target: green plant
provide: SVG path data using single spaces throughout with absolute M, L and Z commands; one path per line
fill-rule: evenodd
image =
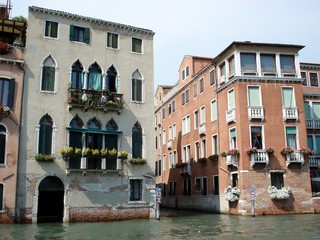
M 108 153 L 107 149 L 101 149 L 100 152 L 101 155 L 104 159 L 108 154 Z
M 129 163 L 135 165 L 142 165 L 147 163 L 146 159 L 138 158 L 133 158 L 129 160 Z
M 177 168 L 183 168 L 187 166 L 187 163 L 183 162 L 181 163 L 176 163 L 175 166 Z
M 268 191 L 268 193 L 271 199 L 289 199 L 292 192 L 290 188 L 291 187 L 284 187 L 280 189 L 279 189 L 274 186 L 269 186 Z
M 207 162 L 207 158 L 203 157 L 204 158 L 199 158 L 198 161 L 199 163 L 203 163 Z
M 224 193 L 225 195 L 225 199 L 230 202 L 234 202 L 239 200 L 240 194 L 240 190 L 236 187 L 227 186 L 229 187 L 225 188 Z
M 122 159 L 127 159 L 128 155 L 128 152 L 126 151 L 123 150 L 119 151 L 119 158 Z
M 75 148 L 74 152 L 76 156 L 81 156 L 82 154 L 82 149 L 80 148 Z
M 219 159 L 219 155 L 218 154 L 214 154 L 212 155 L 211 155 L 207 158 L 212 161 L 217 161 Z
M 110 150 L 108 150 L 108 155 L 111 156 L 116 156 L 117 152 L 118 151 L 114 148 Z
M 82 153 L 83 156 L 86 157 L 90 157 L 92 154 L 92 149 L 88 148 L 85 148 Z
M 92 151 L 92 155 L 95 156 L 99 156 L 100 154 L 100 150 L 98 149 L 93 149 Z
M 289 154 L 293 153 L 293 149 L 290 147 L 283 147 L 280 152 L 281 154 L 285 156 Z
M 55 160 L 55 156 L 54 156 L 50 154 L 38 154 L 36 155 L 35 156 L 35 160 L 41 162 L 51 162 Z
M 227 152 L 223 151 L 223 153 L 222 151 L 220 155 L 222 156 L 220 157 L 226 157 L 227 156 Z

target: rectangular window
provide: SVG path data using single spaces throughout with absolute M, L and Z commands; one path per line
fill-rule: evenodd
M 187 90 L 183 93 L 182 94 L 182 105 L 183 105 L 189 102 L 189 90 Z
M 260 55 L 261 65 L 261 71 L 263 75 L 276 75 L 276 68 L 275 55 L 266 55 L 262 54 Z
M 251 130 L 251 147 L 256 147 L 258 149 L 263 149 L 263 144 L 262 127 L 260 126 L 255 126 L 250 128 Z
M 261 104 L 260 91 L 260 87 L 258 86 L 248 86 L 248 102 L 250 107 L 259 107 L 263 104 Z
M 295 74 L 294 57 L 295 56 L 289 55 L 280 55 L 280 59 L 281 73 L 284 74 Z
M 169 194 L 170 196 L 174 196 L 175 195 L 176 181 L 170 181 L 169 184 Z
M 133 78 L 132 81 L 132 101 L 141 102 L 142 102 L 142 80 L 140 79 Z
M 277 187 L 275 188 L 280 189 L 284 187 L 284 184 L 283 173 L 275 172 L 271 172 L 271 185 Z
M 293 89 L 292 87 L 283 87 L 282 89 L 282 93 L 283 107 L 288 108 L 296 107 L 295 106 L 295 101 Z
M 185 179 L 184 178 L 183 189 L 183 195 L 188 196 L 192 195 L 191 194 L 191 179 L 189 178 Z
M 189 66 L 187 66 L 184 70 L 183 68 L 182 75 L 182 80 L 183 80 L 189 76 Z
M 185 134 L 190 132 L 190 116 L 186 116 L 188 117 L 184 117 L 182 123 L 183 128 L 182 129 L 182 134 Z
M 205 106 L 204 106 L 200 108 L 200 125 L 205 123 L 206 121 L 206 113 Z
M 223 63 L 219 66 L 220 70 L 220 76 L 226 76 L 226 67 L 225 63 Z
M 91 29 L 82 27 L 71 25 L 70 26 L 70 41 L 82 42 L 88 44 L 90 43 L 90 30 Z
M 175 104 L 176 106 L 175 101 L 176 100 L 172 101 L 172 112 L 175 112 Z
M 215 70 L 212 70 L 210 73 L 210 86 L 212 86 L 215 82 Z
M 0 79 L 0 104 L 4 107 L 6 107 L 13 108 L 14 102 L 15 81 L 15 79 L 6 79 L 2 78 L 4 79 Z
M 312 115 L 312 119 L 320 119 L 320 102 L 312 102 L 312 107 L 311 111 Z
M 211 121 L 216 121 L 217 119 L 217 104 L 216 100 L 212 100 L 211 103 Z
M 3 210 L 4 206 L 3 205 L 3 198 L 4 200 L 3 196 L 4 188 L 2 183 L 0 183 L 0 210 Z
M 197 129 L 199 126 L 199 115 L 198 111 L 195 111 L 194 114 L 194 129 Z
M 162 158 L 162 162 L 163 164 L 162 168 L 165 172 L 166 168 L 166 155 L 164 154 Z
M 215 136 L 212 136 L 212 153 L 214 154 L 218 154 L 218 142 L 217 135 L 213 135 Z
M 47 66 L 43 66 L 42 71 L 42 77 L 41 90 L 44 91 L 54 91 L 55 73 L 55 67 Z
M 190 162 L 190 145 L 186 145 L 188 146 L 184 146 L 183 149 L 183 162 Z
M 206 141 L 207 140 L 203 139 L 201 141 L 201 157 L 204 158 L 207 156 L 206 149 Z
M 228 91 L 228 110 L 231 110 L 235 108 L 235 104 L 234 91 L 233 89 L 232 89 Z
M 229 135 L 230 137 L 230 149 L 236 148 L 237 147 L 236 140 L 236 129 L 230 129 Z
M 235 60 L 233 55 L 228 61 L 229 63 L 229 77 L 230 77 L 234 76 L 235 72 Z
M 198 87 L 196 82 L 194 85 L 194 97 L 197 97 L 198 91 Z
M 168 133 L 169 137 L 168 135 L 168 140 L 172 140 L 172 126 L 169 126 L 169 135 Z
M 195 178 L 195 190 L 196 192 L 200 192 L 201 190 L 201 178 Z
M 303 86 L 307 86 L 307 83 L 306 72 L 301 72 L 301 77 L 303 80 L 302 84 Z
M 310 79 L 310 85 L 313 86 L 318 86 L 318 77 L 317 73 L 309 73 Z
M 256 58 L 255 54 L 245 53 L 241 53 L 240 56 L 241 66 L 241 70 L 242 74 L 247 75 L 247 74 L 252 75 L 256 75 L 257 70 L 256 69 Z
M 163 130 L 163 137 L 162 135 L 163 139 L 162 143 L 163 145 L 166 144 L 166 130 Z
M 162 119 L 165 119 L 165 108 L 163 108 L 162 111 Z
M 199 142 L 196 142 L 195 145 L 194 150 L 195 148 L 195 152 L 194 159 L 196 161 L 198 161 L 200 157 L 200 146 Z
M 174 167 L 173 160 L 173 153 L 171 152 L 169 152 L 169 168 L 173 168 Z
M 132 52 L 137 53 L 142 53 L 142 39 L 134 38 L 132 38 Z
M 219 176 L 215 175 L 214 177 L 213 175 L 213 195 L 219 195 Z
M 203 78 L 199 80 L 201 81 L 199 82 L 200 84 L 200 93 L 204 92 L 204 79 Z
M 202 190 L 202 195 L 207 195 L 208 194 L 207 185 L 207 177 L 203 177 L 202 180 L 202 188 L 201 186 Z
M 109 48 L 118 49 L 118 34 L 116 33 L 107 32 L 107 47 Z
M 289 126 L 291 127 L 286 127 L 286 135 L 287 147 L 289 147 L 293 149 L 296 149 L 297 148 L 296 133 L 296 127 Z
M 238 187 L 238 173 L 232 173 L 232 187 Z
M 168 104 L 168 114 L 170 115 L 172 112 L 172 104 L 170 104 L 172 103 Z
M 46 20 L 45 29 L 45 35 L 46 37 L 57 38 L 58 36 L 58 24 L 57 22 L 47 21 Z
M 176 137 L 176 124 L 173 124 L 172 127 L 172 136 L 174 140 Z
M 140 179 L 130 179 L 130 201 L 141 201 L 142 199 L 142 180 Z

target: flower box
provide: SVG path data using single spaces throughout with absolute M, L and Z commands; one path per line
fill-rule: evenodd
M 239 200 L 240 194 L 240 190 L 236 187 L 227 186 L 229 187 L 225 188 L 224 193 L 225 195 L 225 199 L 230 202 L 234 202 Z
M 41 162 L 53 162 L 55 160 L 55 156 L 54 156 L 50 154 L 38 154 L 36 155 L 35 156 L 35 160 Z
M 292 193 L 291 189 L 288 187 L 284 187 L 280 189 L 279 189 L 274 186 L 270 186 L 268 189 L 268 193 L 271 199 L 277 199 L 281 200 L 284 199 L 288 199 L 290 198 L 290 194 Z
M 129 160 L 129 163 L 135 165 L 142 165 L 147 163 L 146 159 L 138 158 L 133 158 Z

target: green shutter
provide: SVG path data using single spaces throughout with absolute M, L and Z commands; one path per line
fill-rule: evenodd
M 261 106 L 260 99 L 260 94 L 259 87 L 255 87 L 251 86 L 249 87 L 248 88 L 248 94 L 249 106 L 254 107 L 256 107 Z
M 236 136 L 236 131 L 237 130 L 233 129 L 231 130 L 230 131 L 230 138 L 235 138 Z
M 90 28 L 85 28 L 84 31 L 84 42 L 88 44 L 90 43 Z
M 69 37 L 70 41 L 73 41 L 74 39 L 74 26 L 72 25 L 70 25 L 70 36 Z
M 14 104 L 14 99 L 15 83 L 15 79 L 13 78 L 11 79 L 10 80 L 9 84 L 9 88 L 8 103 L 7 104 L 9 108 L 13 108 Z
M 311 135 L 307 135 L 308 148 L 313 149 L 314 149 L 313 140 L 313 136 Z
M 320 154 L 320 136 L 317 135 L 316 138 L 316 148 L 317 154 Z
M 289 108 L 294 107 L 293 90 L 293 88 L 284 88 L 282 89 L 283 99 L 283 105 L 284 107 Z
M 286 127 L 286 134 L 296 134 L 296 127 Z
M 313 113 L 313 118 L 316 119 L 320 119 L 320 103 L 318 102 L 313 102 L 312 106 L 314 107 L 312 107 Z
M 229 110 L 236 108 L 235 107 L 234 91 L 234 90 L 232 90 L 228 92 L 229 107 Z
M 306 119 L 310 119 L 311 118 L 310 111 L 310 107 L 309 102 L 305 101 L 304 103 L 304 107 L 305 115 Z

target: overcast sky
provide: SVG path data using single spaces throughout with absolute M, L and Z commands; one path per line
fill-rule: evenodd
M 175 84 L 178 79 L 178 69 L 184 55 L 191 55 L 209 57 L 215 57 L 233 41 L 246 41 L 305 45 L 305 48 L 300 51 L 300 62 L 320 63 L 320 1 L 316 0 L 188 0 L 121 0 L 114 1 L 104 0 L 11 0 L 13 7 L 11 17 L 22 15 L 28 17 L 28 6 L 37 6 L 86 16 L 148 29 L 155 31 L 154 42 L 155 86 L 163 84 Z M 0 0 L 4 4 L 7 0 Z

